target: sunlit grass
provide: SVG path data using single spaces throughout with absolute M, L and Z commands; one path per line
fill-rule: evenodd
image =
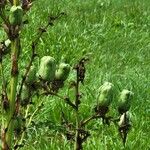
M 150 62 L 150 1 L 148 0 L 143 1 L 137 0 L 130 1 L 116 0 L 87 0 L 83 1 L 79 0 L 74 1 L 72 0 L 55 1 L 51 0 L 41 1 L 34 1 L 33 10 L 28 16 L 30 24 L 25 27 L 21 35 L 24 36 L 22 45 L 24 54 L 21 56 L 26 61 L 29 57 L 31 40 L 35 37 L 37 28 L 41 25 L 45 23 L 48 15 L 47 12 L 51 14 L 56 14 L 62 11 L 66 13 L 66 16 L 56 22 L 56 23 L 45 35 L 40 42 L 37 51 L 40 56 L 47 55 L 52 55 L 59 61 L 62 55 L 64 55 L 72 65 L 82 56 L 83 51 L 92 53 L 91 59 L 87 65 L 87 75 L 85 80 L 85 84 L 82 90 L 84 94 L 82 108 L 81 112 L 86 116 L 93 112 L 92 108 L 96 102 L 96 90 L 105 80 L 112 82 L 115 86 L 117 93 L 124 88 L 134 91 L 134 99 L 131 110 L 132 116 L 132 128 L 128 136 L 126 148 L 124 148 L 118 135 L 116 127 L 112 124 L 111 127 L 107 127 L 102 126 L 99 120 L 92 123 L 87 127 L 91 132 L 91 136 L 84 145 L 84 148 L 88 150 L 119 150 L 123 149 L 132 150 L 146 150 L 150 149 L 150 132 L 150 121 L 149 117 L 150 109 L 150 68 L 149 70 Z M 29 130 L 26 140 L 26 146 L 22 149 L 51 149 L 58 150 L 56 149 L 66 150 L 72 149 L 73 144 L 68 141 L 60 134 L 62 130 L 60 126 L 60 114 L 61 110 L 65 109 L 65 112 L 69 119 L 73 120 L 72 117 L 73 112 L 68 106 L 63 104 L 60 100 L 49 97 L 50 98 L 45 98 L 45 105 L 42 110 L 35 117 L 36 126 L 32 126 Z M 116 115 L 117 95 L 116 100 L 112 103 L 112 114 Z M 22 66 L 25 66 L 26 62 L 22 61 L 21 60 Z M 64 88 L 62 94 L 66 92 Z

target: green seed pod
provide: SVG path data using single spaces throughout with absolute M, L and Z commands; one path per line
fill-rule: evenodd
M 6 39 L 4 43 L 7 48 L 10 48 L 11 44 L 11 42 L 8 38 L 7 41 Z
M 12 6 L 10 10 L 9 20 L 11 25 L 21 25 L 23 16 L 23 10 L 21 6 Z
M 22 102 L 28 99 L 29 99 L 30 95 L 30 91 L 28 87 L 25 85 L 23 85 L 22 90 L 21 96 L 21 100 Z
M 31 84 L 33 84 L 36 79 L 36 67 L 35 66 L 31 66 L 28 74 L 26 78 L 26 83 Z
M 70 65 L 65 63 L 61 63 L 59 66 L 58 70 L 56 70 L 55 75 L 55 79 L 58 80 L 64 81 L 68 78 L 70 70 Z
M 38 72 L 38 77 L 41 78 L 46 81 L 52 81 L 53 80 L 55 76 L 56 66 L 56 62 L 54 58 L 50 56 L 45 56 L 41 58 L 40 65 Z
M 5 55 L 9 53 L 11 48 L 11 41 L 8 39 L 4 41 L 2 48 L 2 54 Z
M 130 124 L 130 116 L 129 112 L 124 113 L 122 114 L 118 123 L 119 127 L 123 127 Z
M 100 87 L 99 92 L 100 92 L 98 98 L 99 106 L 104 107 L 108 107 L 112 101 L 113 97 L 112 98 L 113 90 L 113 84 L 108 82 L 106 82 Z
M 124 89 L 120 94 L 119 102 L 118 106 L 118 110 L 120 114 L 127 112 L 130 108 L 132 99 L 133 99 L 133 93 L 131 91 Z

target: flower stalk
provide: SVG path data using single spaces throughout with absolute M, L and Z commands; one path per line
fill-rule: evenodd
M 15 104 L 17 92 L 18 78 L 19 71 L 18 68 L 18 63 L 20 48 L 20 43 L 19 30 L 16 34 L 15 28 L 17 27 L 10 24 L 9 28 L 10 27 L 12 31 L 9 35 L 7 33 L 9 40 L 10 38 L 11 44 L 11 76 L 9 88 L 10 88 L 10 93 L 6 93 L 8 94 L 6 95 L 5 91 L 4 93 L 4 97 L 6 97 L 2 99 L 3 103 L 2 112 L 2 121 L 3 119 L 2 126 L 2 150 L 8 150 L 12 149 L 12 147 L 14 140 L 14 120 L 16 113 L 15 115 L 16 106 Z M 14 7 L 15 6 L 19 5 L 19 0 L 14 0 L 13 3 Z M 7 106 L 6 104 L 7 101 Z M 8 97 L 6 96 L 8 95 Z

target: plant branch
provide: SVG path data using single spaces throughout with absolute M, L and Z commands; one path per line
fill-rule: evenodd
M 72 103 L 68 97 L 64 97 L 54 92 L 50 91 L 45 91 L 47 92 L 42 93 L 42 95 L 50 95 L 55 96 L 65 101 L 65 103 L 66 103 L 72 107 L 72 108 L 76 110 L 78 108 L 75 106 L 76 105 Z
M 20 4 L 20 1 L 18 0 L 13 0 L 13 5 L 17 6 L 18 5 Z
M 80 137 L 80 130 L 79 132 L 80 127 L 79 118 L 79 114 L 78 109 L 79 111 L 80 98 L 79 100 L 80 96 L 79 91 L 80 75 L 79 77 L 80 73 L 79 68 L 79 64 L 78 64 L 75 69 L 76 69 L 76 74 L 77 72 L 76 77 L 75 92 L 75 105 L 77 109 L 75 111 L 76 125 L 75 141 L 75 145 L 74 149 L 77 150 L 81 150 L 82 148 L 82 141 Z
M 92 120 L 95 119 L 103 117 L 102 116 L 95 114 L 97 115 L 94 115 L 88 118 L 81 122 L 81 127 L 83 127 L 87 124 Z

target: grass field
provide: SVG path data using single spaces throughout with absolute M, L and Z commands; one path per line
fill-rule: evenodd
M 48 14 L 56 14 L 60 12 L 65 12 L 66 16 L 63 17 L 55 23 L 54 27 L 50 28 L 43 38 L 41 38 L 37 51 L 40 56 L 49 55 L 54 56 L 59 61 L 62 55 L 67 58 L 68 62 L 72 65 L 76 63 L 82 56 L 85 52 L 91 52 L 92 55 L 90 60 L 86 66 L 87 70 L 85 81 L 85 85 L 81 87 L 83 95 L 80 113 L 84 114 L 80 118 L 89 116 L 92 112 L 93 108 L 96 103 L 96 92 L 100 85 L 105 81 L 112 82 L 115 86 L 115 96 L 110 113 L 112 115 L 117 116 L 117 96 L 120 91 L 125 88 L 134 92 L 134 98 L 130 112 L 132 113 L 132 128 L 128 135 L 126 147 L 124 148 L 121 140 L 118 135 L 117 128 L 112 124 L 110 126 L 102 126 L 101 122 L 97 120 L 89 124 L 87 128 L 92 134 L 84 144 L 84 150 L 150 150 L 150 74 L 150 4 L 150 0 L 75 0 L 42 0 L 40 1 L 35 1 L 31 11 L 27 17 L 30 23 L 22 32 L 23 39 L 22 40 L 22 45 L 24 54 L 21 57 L 21 66 L 24 67 L 30 55 L 30 44 L 33 38 L 35 37 L 37 28 L 46 23 Z M 73 144 L 65 139 L 60 133 L 62 133 L 62 129 L 60 127 L 60 116 L 61 110 L 64 110 L 68 118 L 74 121 L 72 116 L 73 112 L 69 107 L 57 98 L 48 97 L 44 97 L 45 101 L 43 109 L 35 116 L 34 121 L 37 124 L 32 126 L 27 130 L 29 131 L 25 140 L 26 144 L 23 150 L 73 150 Z M 62 95 L 66 93 L 66 89 L 59 91 Z M 1 39 L 4 34 L 0 34 Z

